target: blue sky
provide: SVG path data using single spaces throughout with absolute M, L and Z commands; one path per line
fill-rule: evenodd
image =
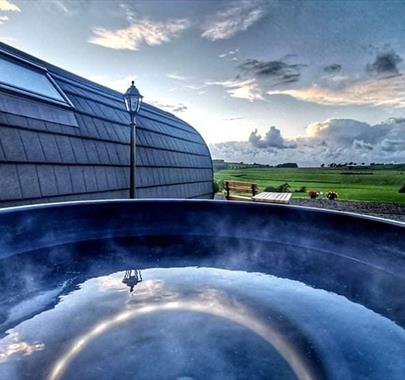
M 210 145 L 213 157 L 271 163 L 292 158 L 304 164 L 333 157 L 337 160 L 405 161 L 405 132 L 403 120 L 405 103 L 404 49 L 405 31 L 405 3 L 392 1 L 287 1 L 243 0 L 227 1 L 179 0 L 171 1 L 0 0 L 0 40 L 78 74 L 124 92 L 133 77 L 147 101 L 173 112 L 197 128 Z M 336 137 L 359 129 L 363 134 L 351 134 L 349 140 Z M 366 125 L 366 131 L 360 130 L 357 125 Z

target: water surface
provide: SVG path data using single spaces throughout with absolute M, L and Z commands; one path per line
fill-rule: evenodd
M 189 265 L 190 261 L 179 256 L 179 250 L 187 245 L 178 243 L 147 249 L 148 245 L 135 247 L 107 260 L 91 256 L 70 256 L 70 248 L 60 247 L 27 262 L 23 256 L 4 261 L 14 274 L 3 273 L 1 278 L 8 283 L 1 299 L 2 305 L 0 332 L 0 379 L 7 379 L 171 379 L 394 379 L 403 380 L 405 372 L 405 330 L 396 322 L 345 296 L 302 281 L 281 276 L 280 267 L 261 265 L 252 270 L 253 262 L 243 265 L 228 257 L 228 266 L 209 255 L 193 255 L 193 262 L 201 265 Z M 186 248 L 199 250 L 195 243 Z

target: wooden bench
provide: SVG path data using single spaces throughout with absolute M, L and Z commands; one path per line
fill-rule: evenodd
M 256 183 L 252 183 L 239 181 L 233 181 L 225 180 L 224 183 L 225 196 L 227 200 L 251 200 L 258 192 Z M 246 196 L 236 195 L 231 195 L 231 191 L 241 193 L 250 193 L 251 195 L 250 197 Z
M 286 193 L 266 192 L 262 192 L 252 197 L 252 200 L 257 202 L 276 203 L 287 204 L 289 203 L 292 196 L 292 193 Z
M 292 196 L 292 193 L 263 192 L 258 193 L 258 188 L 256 183 L 252 183 L 239 181 L 233 181 L 225 180 L 224 183 L 225 196 L 227 200 L 250 200 L 258 202 L 275 203 L 288 204 Z M 241 193 L 250 193 L 252 196 L 235 195 L 231 194 L 231 191 Z

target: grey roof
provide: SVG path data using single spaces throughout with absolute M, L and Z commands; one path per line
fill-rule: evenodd
M 82 78 L 17 50 L 0 42 L 0 54 L 7 52 L 33 63 L 46 68 L 54 80 L 67 96 L 74 108 L 66 108 L 0 89 L 0 206 L 67 200 L 111 198 L 129 198 L 129 119 L 120 93 Z M 213 198 L 212 180 L 213 173 L 211 157 L 207 146 L 198 132 L 192 127 L 174 115 L 144 103 L 137 121 L 137 168 L 136 172 L 137 198 Z

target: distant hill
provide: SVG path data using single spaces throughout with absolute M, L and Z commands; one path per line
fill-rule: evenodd
M 262 164 L 255 163 L 251 164 L 242 162 L 226 162 L 225 160 L 221 159 L 212 159 L 214 171 L 232 169 L 255 168 L 298 168 L 298 164 L 294 163 L 283 163 L 273 166 L 274 165 Z

